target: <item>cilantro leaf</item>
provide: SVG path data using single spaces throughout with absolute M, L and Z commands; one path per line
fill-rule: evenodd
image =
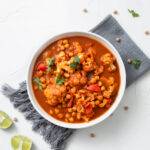
M 80 60 L 79 56 L 75 56 L 73 61 L 70 65 L 70 67 L 76 69 L 79 64 L 80 64 Z
M 140 16 L 136 11 L 129 9 L 128 10 L 130 14 L 132 14 L 133 17 L 139 17 Z
M 61 75 L 62 74 L 58 74 L 58 75 L 55 79 L 56 84 L 60 85 L 64 84 L 65 80 Z
M 35 77 L 34 79 L 33 77 L 33 82 L 37 84 L 39 90 L 42 90 L 42 84 L 41 80 L 37 77 Z
M 52 66 L 53 66 L 55 61 L 54 57 L 50 58 L 48 60 L 48 66 L 47 71 L 49 72 L 50 71 Z
M 142 60 L 137 59 L 133 59 L 131 63 L 134 67 L 135 69 L 139 69 L 140 66 L 142 62 L 140 61 Z

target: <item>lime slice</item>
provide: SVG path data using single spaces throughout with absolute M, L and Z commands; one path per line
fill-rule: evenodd
M 1 129 L 5 129 L 9 128 L 12 124 L 13 123 L 9 116 L 4 112 L 2 111 L 0 111 L 0 127 Z
M 17 135 L 13 137 L 12 137 L 11 141 L 11 145 L 13 150 L 30 150 L 32 146 L 32 141 L 27 137 L 21 135 Z

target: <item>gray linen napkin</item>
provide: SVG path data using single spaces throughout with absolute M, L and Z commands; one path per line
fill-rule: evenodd
M 103 21 L 90 31 L 100 35 L 102 36 L 111 42 L 116 48 L 120 54 L 122 58 L 126 68 L 127 78 L 127 86 L 128 86 L 139 77 L 143 74 L 150 69 L 150 59 L 147 58 L 140 49 L 130 38 L 127 34 L 118 23 L 111 15 L 107 16 Z M 35 110 L 30 101 L 27 92 L 26 84 L 24 81 L 22 84 L 21 82 L 19 89 L 14 89 L 10 86 L 6 84 L 2 86 L 2 93 L 8 97 L 13 104 L 15 108 L 16 108 L 20 109 L 18 110 L 24 113 L 26 119 L 31 121 L 33 124 L 32 129 L 33 127 L 33 130 L 38 132 L 42 135 L 46 142 L 47 142 L 51 145 L 51 149 L 56 150 L 62 150 L 65 148 L 65 144 L 68 137 L 72 134 L 74 130 L 70 129 L 63 128 L 55 125 L 51 123 L 46 120 Z M 141 67 L 137 70 L 127 63 L 127 56 L 132 59 L 133 58 L 139 58 L 142 62 Z M 118 42 L 117 42 L 115 38 L 119 38 L 122 40 Z

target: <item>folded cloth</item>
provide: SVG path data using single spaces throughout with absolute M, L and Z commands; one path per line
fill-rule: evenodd
M 147 71 L 150 69 L 150 60 L 141 50 L 133 41 L 125 31 L 115 19 L 115 18 L 110 15 L 109 14 L 106 18 L 95 27 L 92 29 L 90 31 L 102 36 L 103 37 L 109 41 L 116 49 L 119 53 L 120 54 L 125 66 L 127 77 L 127 86 L 128 86 L 133 83 L 133 82 Z M 138 59 L 141 61 L 141 65 L 139 69 L 135 69 L 132 65 L 128 63 L 128 59 Z
M 103 21 L 90 31 L 100 35 L 105 38 L 112 43 L 115 48 L 117 49 L 121 56 L 125 65 L 127 76 L 127 86 L 128 86 L 139 77 L 143 74 L 150 69 L 150 59 L 148 59 L 140 49 L 130 38 L 127 34 L 118 23 L 111 15 L 107 16 Z M 75 130 L 71 129 L 69 129 L 57 126 L 51 123 L 46 120 L 35 110 L 30 101 L 27 92 L 26 84 L 24 81 L 22 84 L 21 82 L 19 89 L 13 89 L 13 88 L 6 84 L 2 86 L 2 90 L 3 94 L 7 96 L 13 104 L 15 108 L 16 108 L 20 109 L 18 110 L 24 113 L 26 119 L 31 121 L 33 125 L 33 127 L 32 125 L 33 130 L 38 132 L 42 135 L 46 142 L 47 142 L 51 145 L 51 149 L 56 150 L 62 150 L 65 148 L 65 144 L 67 139 Z M 127 63 L 127 56 L 132 59 L 135 58 L 141 59 L 142 63 L 139 69 L 135 70 L 132 66 Z M 116 38 L 121 38 L 117 41 Z

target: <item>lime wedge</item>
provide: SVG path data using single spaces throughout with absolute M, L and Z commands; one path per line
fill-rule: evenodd
M 5 129 L 9 128 L 12 124 L 13 122 L 10 118 L 5 112 L 1 111 L 0 112 L 0 127 L 1 129 Z
M 12 137 L 11 141 L 11 145 L 13 150 L 30 150 L 32 146 L 32 141 L 27 137 L 21 135 L 17 135 L 13 137 Z

